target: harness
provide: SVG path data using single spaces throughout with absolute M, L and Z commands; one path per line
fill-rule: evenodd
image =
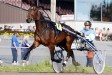
M 43 19 L 39 20 L 35 20 L 37 21 L 49 23 L 47 24 L 50 25 L 51 29 L 52 27 L 55 33 L 55 37 L 60 33 L 58 32 L 62 31 L 62 25 L 58 23 L 56 23 L 52 21 L 51 20 L 48 14 L 46 13 L 47 12 L 42 9 L 45 13 L 46 14 L 47 14 L 47 18 L 46 16 L 43 16 Z M 35 34 L 40 38 L 42 36 L 49 27 L 49 25 L 44 31 L 43 30 L 41 34 L 37 34 L 35 31 Z M 44 19 L 46 18 L 50 19 L 48 20 Z M 40 10 L 40 12 L 41 12 L 41 11 Z
M 55 25 L 58 30 L 62 31 L 62 25 L 58 23 L 55 24 Z
M 62 32 L 62 25 L 54 22 L 53 21 L 45 20 L 36 20 L 37 22 L 41 21 L 39 22 L 46 22 L 47 26 L 42 32 L 43 33 L 39 34 L 36 32 L 35 31 L 36 37 L 37 35 L 40 39 L 40 41 L 42 36 L 46 31 L 47 30 L 51 27 L 52 28 L 53 28 L 55 35 L 55 39 L 60 32 L 61 30 Z M 48 27 L 48 25 L 49 25 L 49 26 Z
M 43 21 L 50 23 L 50 26 L 54 29 L 55 35 L 55 36 L 60 32 L 58 31 L 62 31 L 62 25 L 58 23 L 56 23 L 52 21 L 51 20 L 51 19 L 44 9 L 42 7 L 42 11 L 46 13 L 45 14 L 48 16 L 43 16 L 44 20 L 41 21 L 45 22 Z M 46 18 L 50 20 L 48 20 L 44 19 Z M 41 11 L 40 10 L 40 12 L 41 12 Z

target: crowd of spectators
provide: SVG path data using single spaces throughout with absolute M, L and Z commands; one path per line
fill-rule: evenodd
M 0 27 L 0 30 L 11 31 L 15 31 L 28 32 L 34 32 L 36 28 L 35 26 L 29 26 L 26 28 L 23 27 L 23 25 L 20 25 L 19 28 L 18 28 L 14 26 L 4 25 L 4 27 Z
M 96 27 L 95 30 L 96 36 L 96 40 L 105 41 L 111 40 L 112 33 L 112 29 L 108 28 L 105 27 L 101 28 Z
M 112 29 L 110 28 L 102 27 L 104 28 L 97 27 L 95 28 L 94 28 L 96 35 L 96 40 L 105 41 L 112 40 L 111 38 L 112 36 Z M 0 30 L 4 30 L 7 31 L 5 30 L 10 31 L 15 31 L 28 32 L 35 32 L 36 28 L 35 26 L 27 26 L 27 28 L 24 28 L 23 25 L 20 25 L 19 28 L 18 28 L 14 26 L 4 25 L 4 27 L 0 27 Z

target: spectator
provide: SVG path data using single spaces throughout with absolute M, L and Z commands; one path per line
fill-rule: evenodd
M 106 28 L 104 27 L 101 34 L 101 39 L 102 41 L 106 41 L 107 33 L 106 32 Z
M 20 25 L 20 30 L 18 31 L 24 31 L 23 26 L 23 24 Z
M 12 61 L 12 65 L 18 65 L 18 60 L 17 62 L 18 54 L 18 48 L 16 47 L 19 47 L 18 37 L 17 39 L 18 35 L 18 33 L 16 31 L 12 37 L 11 42 L 11 47 L 13 60 Z
M 33 26 L 33 32 L 35 32 L 36 28 L 36 26 Z
M 2 41 L 0 37 L 0 43 Z
M 12 27 L 12 31 L 15 31 L 15 27 L 13 25 Z
M 24 39 L 23 39 L 21 47 L 22 47 L 21 50 L 21 60 L 23 61 L 24 56 L 28 50 L 29 49 L 24 47 L 30 47 L 30 44 L 28 42 L 29 36 L 24 36 Z M 27 62 L 25 63 L 29 64 L 29 58 L 30 54 L 29 54 L 26 60 Z
M 106 39 L 106 41 L 108 41 L 108 37 L 110 33 L 110 29 L 108 27 L 106 33 L 107 34 Z
M 100 32 L 98 28 L 98 27 L 95 28 L 96 40 L 99 40 L 100 38 Z
M 92 25 L 90 21 L 86 21 L 84 24 L 85 26 L 86 27 L 81 30 L 81 35 L 85 36 L 86 39 L 93 45 L 94 45 L 93 42 L 93 41 L 95 38 L 95 33 L 93 29 L 91 29 L 91 25 Z M 89 48 L 88 47 L 89 50 L 87 52 L 87 62 L 86 66 L 89 67 L 87 66 L 92 66 L 93 58 L 93 51 Z
M 0 27 L 0 31 L 1 30 L 4 28 Z
M 0 58 L 0 64 L 1 66 L 3 62 Z M 1 43 L 1 38 L 0 41 Z
M 31 26 L 28 26 L 28 27 L 27 31 L 30 32 L 31 32 Z
M 7 30 L 7 25 L 4 25 L 4 30 Z

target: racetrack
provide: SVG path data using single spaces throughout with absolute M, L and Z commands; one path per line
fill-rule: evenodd
M 50 54 L 48 48 L 44 46 L 40 45 L 40 46 L 32 51 L 30 57 L 30 63 L 33 64 L 38 63 L 44 60 L 50 60 Z M 2 42 L 0 44 L 0 60 L 1 58 L 4 62 L 4 65 L 11 65 L 12 59 L 12 55 L 10 45 L 11 47 L 11 41 L 9 40 L 2 40 Z M 104 53 L 104 49 L 106 53 L 106 66 L 112 66 L 111 61 L 112 63 L 112 60 L 110 60 L 112 57 L 112 49 L 111 51 L 112 47 L 112 41 L 95 41 L 95 46 L 96 46 L 98 50 L 102 50 Z M 86 65 L 86 52 L 82 51 L 80 51 L 74 50 L 74 53 L 77 61 L 80 62 L 81 65 L 84 66 Z M 21 63 L 21 50 L 19 47 L 18 52 L 18 56 L 19 54 L 18 59 L 19 63 Z M 33 41 L 33 39 L 29 40 L 30 43 L 34 42 Z M 65 54 L 66 54 L 65 50 L 64 53 Z M 6 47 L 1 47 L 4 46 Z
M 47 48 L 43 46 L 39 46 L 41 47 L 37 48 L 34 50 L 33 51 L 31 55 L 31 60 L 33 65 L 34 64 L 38 62 L 46 59 L 50 59 L 49 51 L 48 48 Z M 65 73 L 44 73 L 30 72 L 1 72 L 0 75 L 60 75 L 58 74 L 63 75 L 98 75 L 94 73 L 73 73 L 69 72 L 71 73 L 65 72 L 67 73 L 63 72 Z M 106 58 L 107 56 L 106 61 L 106 66 L 112 66 L 111 61 L 112 63 L 112 60 L 109 59 L 112 57 L 112 53 L 111 49 L 112 47 L 111 43 L 112 43 L 111 41 L 105 42 L 100 41 L 99 43 L 99 41 L 95 41 L 95 45 L 96 45 L 98 49 L 102 50 L 106 50 Z M 4 48 L 0 48 L 1 49 L 0 56 L 1 59 L 4 60 L 4 64 L 6 65 L 8 65 L 6 64 L 11 65 L 11 59 L 12 61 L 11 52 L 10 48 Z M 75 51 L 77 50 L 74 51 L 76 58 L 76 60 L 81 63 L 82 66 L 85 66 L 86 62 L 86 54 L 82 51 L 83 52 L 79 51 Z M 2 40 L 2 43 L 0 45 L 3 46 L 8 46 L 10 47 L 10 40 Z M 102 74 L 99 75 L 112 75 L 111 73 L 106 73 L 105 72 Z M 20 54 L 21 50 L 19 50 L 19 63 L 20 61 Z M 30 41 L 32 41 L 31 39 Z
M 35 73 L 29 72 L 1 72 L 0 75 L 96 75 L 98 74 L 90 73 L 39 73 L 33 72 Z M 101 73 L 103 74 L 99 74 L 102 75 L 112 75 L 112 73 Z

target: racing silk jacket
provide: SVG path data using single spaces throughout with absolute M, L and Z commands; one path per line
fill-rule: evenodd
M 88 30 L 84 28 L 81 30 L 82 34 L 83 32 L 87 40 L 88 39 L 89 41 L 93 41 L 95 38 L 95 31 L 92 29 L 88 29 Z
M 88 29 L 88 30 L 84 28 L 84 29 L 81 30 L 82 33 L 84 33 L 86 40 L 87 38 L 90 42 L 94 42 L 93 41 L 95 38 L 95 31 L 92 29 Z M 87 57 L 89 58 L 93 58 L 93 50 L 92 52 L 91 50 L 87 52 Z

